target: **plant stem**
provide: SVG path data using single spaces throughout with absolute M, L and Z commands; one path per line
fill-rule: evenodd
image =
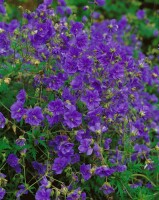
M 134 174 L 131 176 L 138 176 L 142 177 L 146 179 L 155 187 L 157 187 L 155 183 L 154 183 L 146 176 L 142 174 Z

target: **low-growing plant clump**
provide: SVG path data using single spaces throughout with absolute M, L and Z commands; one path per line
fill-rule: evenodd
M 91 20 L 81 22 L 72 20 L 72 11 L 66 4 L 64 0 L 58 0 L 56 11 L 51 8 L 52 0 L 46 0 L 33 12 L 23 12 L 21 23 L 13 19 L 10 23 L 0 22 L 0 120 L 0 154 L 1 158 L 0 173 L 0 199 L 25 199 L 48 200 L 52 199 L 59 200 L 65 199 L 69 200 L 102 199 L 137 199 L 156 199 L 159 194 L 159 113 L 157 96 L 147 93 L 147 86 L 157 87 L 159 83 L 159 67 L 152 64 L 140 49 L 141 45 L 135 36 L 129 35 L 130 27 L 125 17 L 118 21 L 113 19 L 100 22 Z M 105 0 L 94 0 L 95 7 L 105 5 Z M 2 0 L 0 0 L 0 12 L 5 16 L 5 8 Z M 137 50 L 138 55 L 134 56 Z

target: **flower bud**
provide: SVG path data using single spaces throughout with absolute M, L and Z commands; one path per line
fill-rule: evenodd
M 5 30 L 1 28 L 0 29 L 0 33 L 6 32 L 5 31 Z
M 6 84 L 10 84 L 11 80 L 10 78 L 5 78 L 4 81 Z

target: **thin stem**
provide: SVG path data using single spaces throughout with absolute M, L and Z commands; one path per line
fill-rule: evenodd
M 129 192 L 123 183 L 121 181 L 121 183 L 125 189 L 128 195 L 131 199 L 133 199 Z
M 7 110 L 10 112 L 12 112 L 3 104 L 0 100 L 1 105 Z
M 23 163 L 24 175 L 24 179 L 26 185 L 26 175 L 25 164 L 25 160 L 23 156 Z
M 43 179 L 44 176 L 43 176 L 40 178 L 35 182 L 23 191 L 20 195 L 21 196 L 28 190 L 33 186 L 39 182 L 39 181 Z
M 142 174 L 134 174 L 131 176 L 138 176 L 142 177 L 146 179 L 155 187 L 157 187 L 155 183 L 154 183 L 146 176 Z
M 16 128 L 18 128 L 24 135 L 26 132 L 18 126 L 16 124 Z M 12 121 L 8 120 L 8 122 L 9 122 L 13 125 L 15 125 Z
M 6 162 L 5 162 L 0 169 L 0 171 L 3 169 L 6 164 Z

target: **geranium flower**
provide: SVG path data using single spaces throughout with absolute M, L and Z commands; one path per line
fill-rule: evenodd
M 64 114 L 64 120 L 66 121 L 64 121 L 69 128 L 74 128 L 79 126 L 82 122 L 82 114 L 75 110 L 71 111 L 73 110 L 70 110 Z
M 80 167 L 80 171 L 82 175 L 82 176 L 84 179 L 85 180 L 89 180 L 91 177 L 91 170 L 90 172 L 91 168 L 91 166 L 89 163 L 88 165 L 82 164 Z
M 28 109 L 26 113 L 26 120 L 25 118 L 26 123 L 30 124 L 32 126 L 36 126 L 41 125 L 39 124 L 43 121 L 44 117 L 42 113 L 42 112 L 41 108 L 37 106 L 38 107 L 36 107 L 32 109 Z
M 11 109 L 11 116 L 12 118 L 17 120 L 19 122 L 25 114 L 26 113 L 26 109 L 23 107 L 23 103 L 24 102 L 18 101 L 16 102 L 12 105 L 10 109 Z
M 61 174 L 63 170 L 67 165 L 68 163 L 68 159 L 64 157 L 59 157 L 61 158 L 55 158 L 54 162 L 52 166 L 52 170 L 54 170 L 56 174 Z

